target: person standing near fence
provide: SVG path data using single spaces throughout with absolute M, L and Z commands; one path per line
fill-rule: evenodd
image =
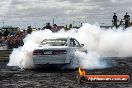
M 32 32 L 32 27 L 30 26 L 28 26 L 27 30 L 27 34 L 31 34 Z
M 118 28 L 117 27 L 117 17 L 116 13 L 114 13 L 113 20 L 112 20 L 114 27 Z
M 125 28 L 129 27 L 130 16 L 129 16 L 127 12 L 125 16 L 124 15 L 125 24 Z
M 6 29 L 3 34 L 3 36 L 7 38 L 7 37 L 10 32 L 9 33 L 8 29 Z

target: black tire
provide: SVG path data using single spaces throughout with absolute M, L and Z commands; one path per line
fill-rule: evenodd
M 80 84 L 84 84 L 85 78 L 86 77 L 82 76 L 79 81 Z

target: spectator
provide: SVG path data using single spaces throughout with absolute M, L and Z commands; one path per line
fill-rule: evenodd
M 70 24 L 69 27 L 70 30 L 72 28 L 72 24 Z
M 7 37 L 10 32 L 6 29 L 3 34 L 4 37 Z
M 12 38 L 12 36 L 8 36 L 7 39 L 7 48 L 9 49 L 13 49 Z
M 125 24 L 125 28 L 129 27 L 130 16 L 129 16 L 127 12 L 125 16 L 124 15 Z
M 58 31 L 58 28 L 56 24 L 54 24 L 52 28 L 52 32 L 54 32 L 54 33 Z
M 24 37 L 23 32 L 19 31 L 14 35 L 11 35 L 7 36 L 7 40 L 5 40 L 6 44 L 8 49 L 18 48 L 18 47 L 23 45 L 23 39 Z
M 66 32 L 68 29 L 67 24 L 65 27 Z
M 24 45 L 23 40 L 27 34 L 26 30 L 20 31 L 19 30 L 16 32 L 15 33 L 12 29 L 10 33 L 7 29 L 6 29 L 1 37 L 1 29 L 0 32 L 0 46 L 7 46 L 7 49 L 19 48 L 17 47 Z
M 118 28 L 117 27 L 117 16 L 115 12 L 113 18 L 113 19 L 112 23 L 113 22 L 114 27 Z
M 31 34 L 32 33 L 32 29 L 30 25 L 29 27 L 28 25 L 27 34 Z
M 2 31 L 0 29 L 0 37 L 2 37 Z
M 22 33 L 22 37 L 24 38 L 27 34 L 27 31 L 24 29 Z
M 9 34 L 10 37 L 11 35 L 14 36 L 16 34 L 13 30 L 13 28 Z
M 120 26 L 123 27 L 124 25 L 123 20 L 121 19 L 119 24 L 118 27 Z
M 80 27 L 82 27 L 83 23 L 82 22 Z
M 120 23 L 120 25 L 123 25 L 123 20 L 121 18 Z
M 48 29 L 50 29 L 51 31 L 52 27 L 50 24 L 50 23 L 47 23 L 45 28 Z

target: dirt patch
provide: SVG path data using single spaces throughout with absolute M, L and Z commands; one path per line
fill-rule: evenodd
M 61 71 L 54 68 L 42 68 L 31 70 L 21 70 L 20 68 L 16 67 L 9 67 L 5 64 L 7 64 L 7 62 L 0 62 L 0 88 L 35 88 L 82 88 L 80 87 L 87 88 L 92 88 L 90 87 L 97 88 L 117 88 L 132 88 L 132 82 L 128 83 L 129 84 L 106 83 L 102 83 L 98 84 L 92 83 L 81 85 L 78 83 L 77 82 L 76 75 L 76 71 L 74 70 L 65 70 Z M 102 69 L 87 70 L 87 74 L 128 74 L 132 75 L 132 59 L 130 58 L 126 58 L 128 59 L 111 59 L 110 62 L 113 66 L 108 68 Z

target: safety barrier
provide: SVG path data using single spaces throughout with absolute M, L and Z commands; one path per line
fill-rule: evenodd
M 12 50 L 0 50 L 0 61 L 8 61 L 9 59 L 9 55 L 11 54 Z

